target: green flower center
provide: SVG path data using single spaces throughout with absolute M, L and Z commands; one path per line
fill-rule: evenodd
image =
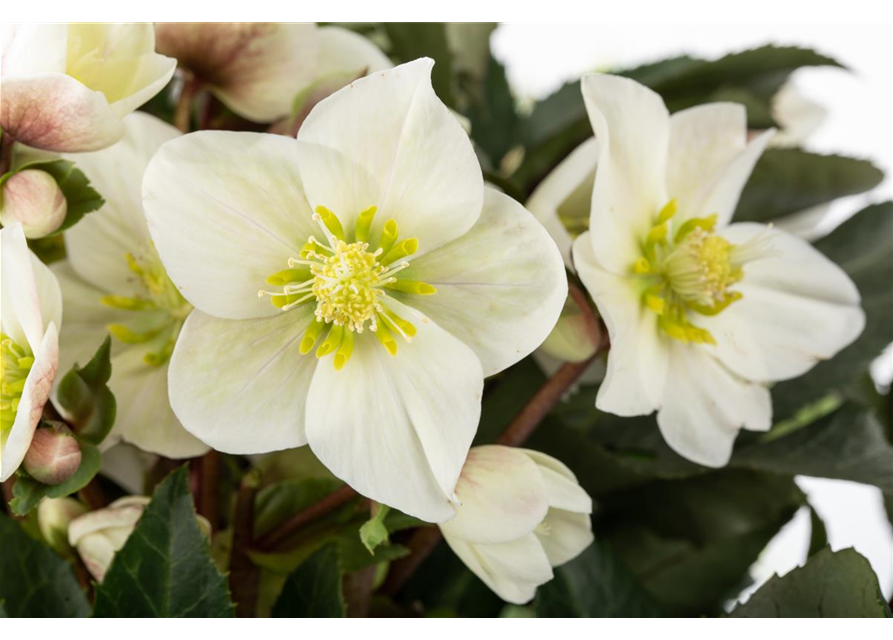
M 134 321 L 128 324 L 110 324 L 107 328 L 114 337 L 125 344 L 147 344 L 151 350 L 143 357 L 146 363 L 153 366 L 159 366 L 167 362 L 171 355 L 182 325 L 193 308 L 180 293 L 167 274 L 154 247 L 151 243 L 138 258 L 129 252 L 125 257 L 130 269 L 136 276 L 140 284 L 141 292 L 133 296 L 106 295 L 101 299 L 102 303 L 113 308 L 134 312 Z
M 0 436 L 5 438 L 13 426 L 16 414 L 28 375 L 34 363 L 34 358 L 27 347 L 20 346 L 5 334 L 0 333 L 0 418 Z
M 734 302 L 743 298 L 740 292 L 730 289 L 744 278 L 743 266 L 747 262 L 771 255 L 771 247 L 765 237 L 757 236 L 743 245 L 734 245 L 713 232 L 718 218 L 715 214 L 702 218 L 692 218 L 680 224 L 672 224 L 677 211 L 677 201 L 673 198 L 661 209 L 653 226 L 642 243 L 642 256 L 632 266 L 633 272 L 641 278 L 643 283 L 643 303 L 659 317 L 658 324 L 665 334 L 684 343 L 717 344 L 710 332 L 691 323 L 690 312 L 708 316 L 719 314 Z
M 315 304 L 314 319 L 307 328 L 300 344 L 300 352 L 305 354 L 310 352 L 325 331 L 326 336 L 316 351 L 317 359 L 334 353 L 333 367 L 341 370 L 352 354 L 355 336 L 364 332 L 367 326 L 392 356 L 397 354 L 396 334 L 409 343 L 417 331 L 415 326 L 386 308 L 383 302 L 389 298 L 388 290 L 421 295 L 436 294 L 436 289 L 427 283 L 402 278 L 399 274 L 409 267 L 408 257 L 418 250 L 418 238 L 399 239 L 397 223 L 392 219 L 386 222 L 374 247 L 369 238 L 377 208 L 373 206 L 360 213 L 350 238 L 338 217 L 325 207 L 318 207 L 314 216 L 324 232 L 325 242 L 320 242 L 312 235 L 302 248 L 299 258 L 289 258 L 288 268 L 273 274 L 266 280 L 267 284 L 282 289 L 277 291 L 259 290 L 259 297 L 268 296 L 275 307 L 285 311 L 307 304 Z

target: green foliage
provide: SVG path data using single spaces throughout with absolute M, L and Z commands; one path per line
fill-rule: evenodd
M 72 368 L 60 381 L 57 394 L 58 402 L 67 414 L 67 420 L 79 439 L 98 445 L 103 441 L 113 426 L 116 413 L 116 401 L 108 385 L 111 375 L 111 338 L 107 337 L 88 364 L 82 368 L 75 364 Z
M 0 540 L 2 544 L 0 555 L 0 617 L 87 617 L 90 612 L 89 603 L 75 576 L 72 566 L 39 541 L 30 537 L 15 520 L 0 514 Z
M 770 617 L 858 617 L 891 618 L 891 612 L 881 593 L 877 578 L 867 560 L 853 549 L 845 549 L 836 553 L 826 548 L 810 558 L 804 567 L 795 569 L 783 577 L 775 576 L 759 589 L 746 603 L 735 608 L 730 615 L 735 618 Z
M 475 142 L 485 153 L 496 170 L 500 161 L 512 148 L 518 145 L 521 126 L 521 119 L 515 108 L 515 101 L 508 83 L 504 66 L 495 59 L 491 57 L 482 86 L 482 96 L 473 98 L 467 113 L 472 126 L 472 134 Z
M 315 553 L 290 574 L 272 611 L 272 616 L 279 618 L 309 617 L 318 618 L 327 618 L 346 617 L 346 607 L 342 590 L 342 571 L 339 566 L 338 553 L 334 547 L 328 546 Z
M 389 544 L 389 532 L 385 522 L 385 518 L 391 509 L 385 505 L 379 505 L 375 514 L 359 528 L 359 534 L 362 544 L 368 550 L 370 554 L 374 554 L 376 548 L 383 544 Z
M 87 485 L 99 471 L 101 464 L 101 455 L 97 447 L 83 440 L 78 440 L 82 456 L 80 465 L 73 475 L 63 482 L 57 485 L 44 485 L 21 471 L 18 476 L 13 489 L 13 497 L 9 505 L 14 514 L 22 516 L 26 514 L 36 507 L 43 498 L 60 498 L 68 496 L 78 491 Z
M 233 617 L 234 610 L 224 576 L 220 574 L 210 558 L 207 538 L 199 529 L 188 485 L 187 466 L 181 466 L 158 486 L 151 502 L 124 546 L 116 555 L 101 585 L 97 586 L 94 616 L 99 617 Z

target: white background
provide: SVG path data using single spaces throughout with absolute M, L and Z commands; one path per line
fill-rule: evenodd
M 829 112 L 825 120 L 804 145 L 811 150 L 870 159 L 888 174 L 884 183 L 867 195 L 843 199 L 828 213 L 832 223 L 841 221 L 867 204 L 891 199 L 891 86 L 891 42 L 889 25 L 777 24 L 595 24 L 510 24 L 501 24 L 491 38 L 494 55 L 505 64 L 510 83 L 521 98 L 541 98 L 588 71 L 628 68 L 683 53 L 708 58 L 769 43 L 808 46 L 843 63 L 850 71 L 831 68 L 802 69 L 793 76 L 794 84 L 805 97 L 822 105 Z M 834 550 L 851 546 L 870 559 L 888 599 L 893 593 L 893 531 L 885 514 L 879 489 L 855 483 L 800 477 L 799 484 L 828 526 L 829 541 Z M 757 585 L 775 573 L 783 574 L 804 562 L 810 536 L 810 517 L 805 509 L 771 542 L 754 569 Z M 878 378 L 887 383 L 893 369 L 893 356 L 889 350 L 875 368 Z

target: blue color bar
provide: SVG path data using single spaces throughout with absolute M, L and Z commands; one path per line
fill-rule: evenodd
M 118 618 L 92 618 L 90 621 L 90 640 L 118 640 Z
M 396 640 L 397 636 L 397 631 L 396 618 L 366 618 L 366 640 Z
M 425 618 L 397 618 L 397 640 L 425 640 Z
M 270 623 L 270 637 L 274 640 L 338 640 L 338 618 L 271 618 Z

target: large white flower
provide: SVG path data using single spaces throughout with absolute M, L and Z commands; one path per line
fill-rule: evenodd
M 558 460 L 538 452 L 495 445 L 474 447 L 469 453 L 456 489 L 461 506 L 453 519 L 440 525 L 445 540 L 471 571 L 504 600 L 520 605 L 532 599 L 538 586 L 552 579 L 552 567 L 560 566 L 579 555 L 593 540 L 590 517 L 593 502 L 570 470 Z
M 744 106 L 724 103 L 695 107 L 670 116 L 660 96 L 632 80 L 607 75 L 590 75 L 583 78 L 583 95 L 600 150 L 592 197 L 590 230 L 574 241 L 574 264 L 608 326 L 611 342 L 607 373 L 596 402 L 600 409 L 624 416 L 643 415 L 658 410 L 658 424 L 667 442 L 681 454 L 704 465 L 719 466 L 727 463 L 738 429 L 767 430 L 771 424 L 771 402 L 766 383 L 799 376 L 820 360 L 831 357 L 857 337 L 865 324 L 858 290 L 842 270 L 803 241 L 772 228 L 752 223 L 729 224 L 744 184 L 773 131 L 768 131 L 748 143 Z
M 58 330 L 61 324 L 62 304 L 58 283 L 48 268 L 28 249 L 21 224 L 16 224 L 0 229 L 0 312 L 0 435 L 0 481 L 5 481 L 18 469 L 28 449 L 54 381 L 58 367 Z
M 196 309 L 186 322 L 172 358 L 170 380 L 172 406 L 186 428 L 213 447 L 230 453 L 259 453 L 309 444 L 321 461 L 361 493 L 429 521 L 444 521 L 453 515 L 453 490 L 478 423 L 483 377 L 498 372 L 530 353 L 552 329 L 567 291 L 563 267 L 554 243 L 531 215 L 515 201 L 485 186 L 469 139 L 447 108 L 436 97 L 430 83 L 431 60 L 423 59 L 356 81 L 316 106 L 301 129 L 298 140 L 267 134 L 200 132 L 166 143 L 148 166 L 143 185 L 144 203 L 152 236 L 170 276 Z
M 155 53 L 154 27 L 145 23 L 103 24 L 78 23 L 18 24 L 4 23 L 0 32 L 2 91 L 0 95 L 0 122 L 3 132 L 19 142 L 42 149 L 63 152 L 91 151 L 107 147 L 120 139 L 124 132 L 121 119 L 146 102 L 163 89 L 175 71 L 176 61 Z
M 142 208 L 141 181 L 146 165 L 162 144 L 181 135 L 175 128 L 147 114 L 135 113 L 125 119 L 126 137 L 109 149 L 73 157 L 107 201 L 100 210 L 89 215 L 65 233 L 68 260 L 52 265 L 61 285 L 67 321 L 61 335 L 61 367 L 66 371 L 73 363 L 85 364 L 110 331 L 113 337 L 111 389 L 118 403 L 116 423 L 105 445 L 123 440 L 151 452 L 174 458 L 201 455 L 208 447 L 183 429 L 170 407 L 167 384 L 169 359 L 181 328 L 192 307 L 169 280 L 150 238 Z
M 328 26 L 320 28 L 310 23 L 160 23 L 155 27 L 159 51 L 176 58 L 182 67 L 187 68 L 225 104 L 237 114 L 256 122 L 269 122 L 289 115 L 296 96 L 316 83 L 339 79 L 341 84 L 331 90 L 339 88 L 355 77 L 390 67 L 390 61 L 379 49 L 364 37 L 340 27 Z

